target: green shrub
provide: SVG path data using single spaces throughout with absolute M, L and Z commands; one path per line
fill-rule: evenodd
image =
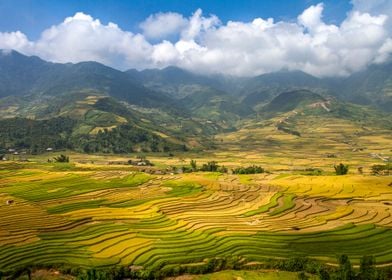
M 349 167 L 350 166 L 340 163 L 339 165 L 335 165 L 334 168 L 337 176 L 338 175 L 344 175 L 348 173 Z
M 60 156 L 54 157 L 54 161 L 56 162 L 63 163 L 68 163 L 69 161 L 69 157 L 65 155 L 61 154 Z
M 218 170 L 219 166 L 216 161 L 211 161 L 206 164 L 203 164 L 201 168 L 200 167 L 200 171 L 212 172 L 216 172 Z
M 312 176 L 317 176 L 322 175 L 323 171 L 322 169 L 316 168 L 307 168 L 300 174 Z
M 244 167 L 240 167 L 232 170 L 232 173 L 235 174 L 251 174 L 264 173 L 265 171 L 262 167 L 253 165 L 252 166 Z
M 378 164 L 380 165 L 373 165 L 371 169 L 372 169 L 372 174 L 375 175 L 389 175 L 391 170 L 392 170 L 392 164 L 390 163 L 384 165 Z

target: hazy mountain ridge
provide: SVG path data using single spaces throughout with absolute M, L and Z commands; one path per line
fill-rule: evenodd
M 46 62 L 37 57 L 28 57 L 13 51 L 9 53 L 0 55 L 0 75 L 2 84 L 0 88 L 0 96 L 16 96 L 35 95 L 39 94 L 44 95 L 54 96 L 76 91 L 93 90 L 103 95 L 108 95 L 125 101 L 144 106 L 159 106 L 163 103 L 170 103 L 169 99 L 165 96 L 161 94 L 157 94 L 135 82 L 125 73 L 96 62 L 83 62 L 75 64 L 70 63 L 64 64 Z
M 392 63 L 388 63 L 388 64 L 372 65 L 367 70 L 355 73 L 350 76 L 342 82 L 343 91 L 343 97 L 348 101 L 361 104 L 376 106 L 388 112 L 392 112 Z
M 123 72 L 96 62 L 83 62 L 75 64 L 70 63 L 64 64 L 47 62 L 37 57 L 28 57 L 13 51 L 7 54 L 3 52 L 0 56 L 0 96 L 23 96 L 33 94 L 56 95 L 89 89 L 136 105 L 158 107 L 164 104 L 175 106 L 175 100 L 180 100 L 196 92 L 209 91 L 217 95 L 227 94 L 236 96 L 238 100 L 248 105 L 251 100 L 269 101 L 275 96 L 282 92 L 302 89 L 306 89 L 319 93 L 333 95 L 340 99 L 364 105 L 375 105 L 387 111 L 391 110 L 390 105 L 392 94 L 392 64 L 371 65 L 368 69 L 345 78 L 318 78 L 301 71 L 282 71 L 260 75 L 252 78 L 243 78 L 216 76 L 205 76 L 193 73 L 174 66 L 161 69 L 150 69 L 139 71 L 133 69 Z

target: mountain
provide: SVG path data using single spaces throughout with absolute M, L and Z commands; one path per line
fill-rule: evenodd
M 187 110 L 193 117 L 202 118 L 219 122 L 223 121 L 230 126 L 234 122 L 242 117 L 250 115 L 254 112 L 251 107 L 246 104 L 241 104 L 238 99 L 230 94 L 225 90 L 229 84 L 235 82 L 237 79 L 230 79 L 219 76 L 214 76 L 210 77 L 196 74 L 180 68 L 171 66 L 163 69 L 151 69 L 139 71 L 133 69 L 126 71 L 132 78 L 141 82 L 145 87 L 169 96 L 173 98 L 178 106 Z
M 122 72 L 95 62 L 70 63 L 64 64 L 47 62 L 37 57 L 28 57 L 14 51 L 8 52 L 2 51 L 0 55 L 0 97 L 12 96 L 41 95 L 59 95 L 70 92 L 91 91 L 145 107 L 176 107 L 176 102 L 173 101 L 182 99 L 194 93 L 207 92 L 215 92 L 217 96 L 222 92 L 235 97 L 245 105 L 257 108 L 264 105 L 279 93 L 301 89 L 305 89 L 324 94 L 331 94 L 339 99 L 364 105 L 370 105 L 378 107 L 386 111 L 390 111 L 392 107 L 392 63 L 369 66 L 366 70 L 351 75 L 345 78 L 318 78 L 300 71 L 282 71 L 265 74 L 250 78 L 242 78 L 219 76 L 206 76 L 198 74 L 173 66 L 162 69 L 150 69 L 139 71 L 133 69 Z
M 51 69 L 57 68 L 57 65 L 52 63 L 46 62 L 35 56 L 29 57 L 23 55 L 15 51 L 0 51 L 0 97 L 11 96 L 22 96 L 28 94 L 35 83 L 39 80 L 41 76 L 47 76 Z
M 273 100 L 263 107 L 262 111 L 272 113 L 282 113 L 291 111 L 299 107 L 303 107 L 307 105 L 318 103 L 322 103 L 327 100 L 319 94 L 313 92 L 308 90 L 296 90 L 294 91 L 284 92 L 275 97 Z
M 2 85 L 0 91 L 0 97 L 13 96 L 38 95 L 53 96 L 83 91 L 93 91 L 102 95 L 107 95 L 131 103 L 143 106 L 162 106 L 162 104 L 171 104 L 170 99 L 162 94 L 158 94 L 146 88 L 132 80 L 126 73 L 119 71 L 96 62 L 85 62 L 74 64 L 69 63 L 65 64 L 51 63 L 44 61 L 37 57 L 28 57 L 14 51 L 0 54 L 0 81 Z
M 119 71 L 96 62 L 69 63 L 65 64 L 47 62 L 37 57 L 29 57 L 13 51 L 0 53 L 0 148 L 18 147 L 41 152 L 49 145 L 58 148 L 69 148 L 86 152 L 100 152 L 161 151 L 215 148 L 214 136 L 220 133 L 241 130 L 244 123 L 254 123 L 255 128 L 261 119 L 284 133 L 300 135 L 302 128 L 298 128 L 297 120 L 303 123 L 305 117 L 309 119 L 343 119 L 347 121 L 390 129 L 390 117 L 376 108 L 381 108 L 386 111 L 391 110 L 391 64 L 371 66 L 368 70 L 343 78 L 320 79 L 299 71 L 282 71 L 249 78 L 242 78 L 219 76 L 202 76 L 177 67 L 158 69 Z M 34 140 L 42 133 L 41 141 Z
M 74 64 L 62 64 L 46 62 L 37 57 L 28 57 L 13 51 L 0 54 L 0 119 L 7 119 L 1 122 L 3 146 L 28 147 L 36 151 L 40 151 L 49 145 L 57 147 L 53 142 L 82 151 L 118 152 L 135 150 L 156 151 L 183 149 L 184 145 L 195 146 L 201 145 L 200 141 L 208 142 L 208 140 L 193 139 L 202 134 L 204 138 L 222 128 L 213 124 L 207 124 L 194 120 L 189 120 L 189 114 L 178 107 L 172 99 L 162 92 L 156 92 L 146 88 L 127 74 L 95 62 L 85 62 Z M 63 138 L 56 140 L 50 132 L 39 130 L 40 124 L 49 127 L 59 124 Z M 35 129 L 46 135 L 40 145 L 33 141 L 39 133 Z M 117 139 L 115 143 L 123 143 L 125 149 L 114 149 L 113 139 Z M 178 122 L 187 123 L 188 129 L 184 132 Z M 27 122 L 19 118 L 29 118 Z M 125 128 L 135 133 L 125 132 Z M 28 123 L 28 127 L 23 126 Z M 21 139 L 15 136 L 19 135 Z
M 235 122 L 241 118 L 246 117 L 254 113 L 253 109 L 251 107 L 241 103 L 233 97 L 224 92 L 211 88 L 204 88 L 194 92 L 179 100 L 178 104 L 191 112 L 193 116 L 200 118 L 211 120 L 218 123 L 225 123 L 229 127 L 235 124 Z
M 366 70 L 359 72 L 353 74 L 347 78 L 342 80 L 337 84 L 342 88 L 335 90 L 341 94 L 341 97 L 348 101 L 360 104 L 371 105 L 382 109 L 388 112 L 392 112 L 392 63 L 386 63 L 388 64 L 373 65 L 369 66 Z
M 322 80 L 301 71 L 280 71 L 275 73 L 269 73 L 257 76 L 246 81 L 241 91 L 240 95 L 243 96 L 242 103 L 250 106 L 257 111 L 279 94 L 283 92 L 287 92 L 297 90 L 309 90 L 320 93 L 327 93 L 329 90 L 328 85 Z
M 329 126 L 334 123 L 344 122 L 352 126 L 358 127 L 364 131 L 368 131 L 372 130 L 387 133 L 391 131 L 392 127 L 392 118 L 389 114 L 370 106 L 359 105 L 339 100 L 332 96 L 328 95 L 322 95 L 306 90 L 295 90 L 297 91 L 285 92 L 280 94 L 269 103 L 259 112 L 259 116 L 264 116 L 264 118 L 272 120 L 279 120 L 276 124 L 277 129 L 295 135 L 301 135 L 299 131 L 306 129 L 306 124 L 312 122 L 319 122 L 320 124 L 327 123 Z M 342 130 L 339 132 L 346 135 L 348 131 Z M 319 133 L 314 131 L 315 134 Z
M 337 99 L 363 105 L 375 107 L 387 112 L 392 112 L 392 63 L 385 63 L 387 64 L 371 65 L 365 70 L 353 74 L 347 77 L 327 78 L 318 78 L 300 71 L 283 71 L 265 74 L 252 78 L 246 81 L 241 88 L 240 95 L 244 104 L 250 106 L 257 111 L 280 93 L 289 91 L 306 89 L 317 93 L 331 95 L 335 96 Z
M 180 68 L 172 66 L 170 66 L 163 69 L 147 69 L 139 72 L 139 71 L 133 69 L 126 71 L 127 74 L 142 84 L 147 88 L 160 92 L 166 93 L 172 97 L 178 99 L 180 99 L 188 95 L 194 91 L 199 91 L 202 89 L 206 89 L 210 90 L 213 88 L 220 91 L 224 87 L 220 80 L 215 78 L 196 74 Z

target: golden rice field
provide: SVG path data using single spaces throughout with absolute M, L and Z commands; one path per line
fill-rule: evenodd
M 327 175 L 309 176 L 286 172 L 276 172 L 253 175 L 234 175 L 215 173 L 202 173 L 154 175 L 136 171 L 134 167 L 99 163 L 100 158 L 96 156 L 94 164 L 59 164 L 32 162 L 26 163 L 8 162 L 0 163 L 0 270 L 12 269 L 24 265 L 65 263 L 85 267 L 103 267 L 117 265 L 132 265 L 158 269 L 202 263 L 207 259 L 213 257 L 239 256 L 246 263 L 252 264 L 265 261 L 271 258 L 286 258 L 302 255 L 334 264 L 337 254 L 347 254 L 356 264 L 363 255 L 374 255 L 378 265 L 392 265 L 392 178 L 388 176 L 361 175 L 354 172 L 344 176 Z
M 317 167 L 329 171 L 333 171 L 333 165 L 342 161 L 348 163 L 352 168 L 363 167 L 368 171 L 370 166 L 392 157 L 392 134 L 390 129 L 371 127 L 358 122 L 335 118 L 327 119 L 315 116 L 296 118 L 295 121 L 289 122 L 302 136 L 293 135 L 277 130 L 276 125 L 282 117 L 269 120 L 251 121 L 245 121 L 238 131 L 220 134 L 215 137 L 219 150 L 213 154 L 219 161 L 224 163 L 228 166 L 236 165 L 257 164 L 264 166 L 273 171 L 293 171 L 313 167 Z

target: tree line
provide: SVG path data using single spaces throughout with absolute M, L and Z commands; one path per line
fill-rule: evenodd
M 150 152 L 187 151 L 186 145 L 172 143 L 153 133 L 129 124 L 123 124 L 111 130 L 104 129 L 95 134 L 74 134 L 80 123 L 68 117 L 59 117 L 46 120 L 35 120 L 19 118 L 0 120 L 0 154 L 6 153 L 10 148 L 19 151 L 26 151 L 31 154 L 39 154 L 47 151 L 47 149 L 54 150 L 62 150 L 71 149 L 79 152 L 92 153 L 129 153 L 137 151 Z
M 185 166 L 181 167 L 182 171 L 186 173 L 194 172 L 198 171 L 205 172 L 213 172 L 228 173 L 229 169 L 225 166 L 223 165 L 219 165 L 218 162 L 214 161 L 210 161 L 206 163 L 202 164 L 199 168 L 196 161 L 192 159 L 189 164 L 189 166 Z M 251 166 L 244 167 L 240 167 L 230 170 L 234 174 L 252 174 L 263 173 L 265 172 L 264 168 L 263 168 L 259 166 L 253 165 Z
M 187 274 L 204 274 L 216 272 L 223 270 L 251 270 L 270 269 L 293 272 L 297 272 L 298 279 L 302 280 L 309 279 L 311 275 L 317 275 L 320 280 L 384 280 L 391 279 L 392 275 L 392 268 L 388 267 L 382 268 L 377 268 L 375 264 L 375 258 L 372 256 L 363 256 L 360 261 L 359 269 L 354 269 L 348 256 L 346 255 L 339 255 L 337 259 L 338 266 L 333 266 L 327 265 L 319 261 L 303 257 L 297 257 L 285 259 L 273 259 L 267 260 L 262 263 L 249 265 L 245 259 L 240 256 L 236 256 L 209 258 L 199 265 L 182 265 L 160 266 L 153 268 L 147 268 L 128 266 L 117 266 L 105 268 L 94 268 L 86 269 L 65 264 L 25 266 L 14 270 L 15 271 L 0 272 L 0 279 L 15 279 L 24 275 L 31 279 L 32 272 L 39 269 L 55 269 L 65 275 L 72 275 L 78 280 L 112 280 L 135 279 L 161 279 Z

